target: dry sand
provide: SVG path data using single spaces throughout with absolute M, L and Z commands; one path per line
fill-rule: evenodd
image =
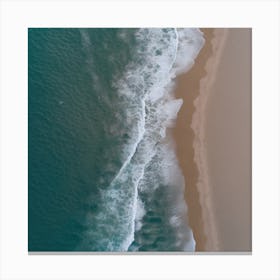
M 184 102 L 178 116 L 174 132 L 177 145 L 177 153 L 186 183 L 185 197 L 189 208 L 188 213 L 189 223 L 193 230 L 196 243 L 196 251 L 251 251 L 251 155 L 250 136 L 251 112 L 250 108 L 251 100 L 251 36 L 250 29 L 202 29 L 206 39 L 205 45 L 198 56 L 192 69 L 179 77 L 175 94 L 179 98 L 183 98 Z
M 219 234 L 220 250 L 227 251 L 251 251 L 251 29 L 231 29 L 229 33 L 217 72 L 216 80 L 212 88 L 206 110 L 207 119 L 205 124 L 206 130 L 206 145 L 209 170 L 210 185 L 213 193 L 214 212 L 217 222 L 217 230 Z

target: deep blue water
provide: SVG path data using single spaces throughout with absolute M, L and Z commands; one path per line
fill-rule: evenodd
M 28 251 L 172 251 L 193 250 L 194 241 L 186 220 L 186 206 L 184 200 L 184 180 L 176 160 L 172 139 L 165 135 L 166 127 L 172 127 L 181 103 L 173 98 L 172 91 L 176 70 L 171 76 L 171 70 L 179 53 L 177 49 L 178 35 L 174 29 L 49 29 L 31 28 L 28 33 Z M 189 31 L 188 36 L 200 39 L 196 31 Z

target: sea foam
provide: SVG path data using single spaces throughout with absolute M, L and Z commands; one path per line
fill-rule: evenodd
M 179 250 L 194 251 L 195 241 L 191 230 L 186 222 L 187 206 L 184 199 L 184 178 L 180 170 L 176 156 L 172 138 L 166 134 L 168 128 L 172 127 L 182 104 L 182 99 L 175 99 L 173 94 L 176 76 L 189 70 L 204 43 L 202 33 L 197 29 L 138 29 L 135 33 L 136 47 L 131 61 L 126 67 L 122 78 L 116 77 L 112 84 L 118 99 L 118 106 L 123 109 L 118 112 L 118 119 L 123 125 L 122 130 L 113 129 L 115 134 L 126 135 L 126 142 L 122 154 L 122 165 L 109 186 L 101 191 L 101 211 L 87 217 L 87 230 L 84 238 L 92 250 L 111 251 L 166 250 Z M 173 242 L 167 241 L 161 228 L 174 232 Z M 94 240 L 98 240 L 98 250 L 94 244 Z M 119 37 L 125 39 L 124 30 Z M 93 229 L 92 224 L 98 225 Z

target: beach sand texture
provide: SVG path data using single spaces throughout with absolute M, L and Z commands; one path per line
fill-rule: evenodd
M 189 223 L 193 230 L 196 242 L 196 251 L 251 251 L 251 29 L 220 29 L 208 28 L 201 29 L 206 40 L 203 48 L 198 56 L 192 69 L 179 77 L 175 94 L 179 98 L 183 98 L 184 102 L 180 111 L 174 131 L 177 147 L 177 153 L 186 183 L 185 197 L 189 208 L 188 213 Z

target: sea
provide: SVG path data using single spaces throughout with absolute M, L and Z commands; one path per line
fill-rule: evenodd
M 203 33 L 197 28 L 28 28 L 28 250 L 38 252 L 174 252 L 184 251 L 191 252 L 195 250 L 195 241 L 192 230 L 188 224 L 187 213 L 188 209 L 184 197 L 185 183 L 175 152 L 176 145 L 171 133 L 183 100 L 174 98 L 174 89 L 177 76 L 189 70 L 204 43 Z

